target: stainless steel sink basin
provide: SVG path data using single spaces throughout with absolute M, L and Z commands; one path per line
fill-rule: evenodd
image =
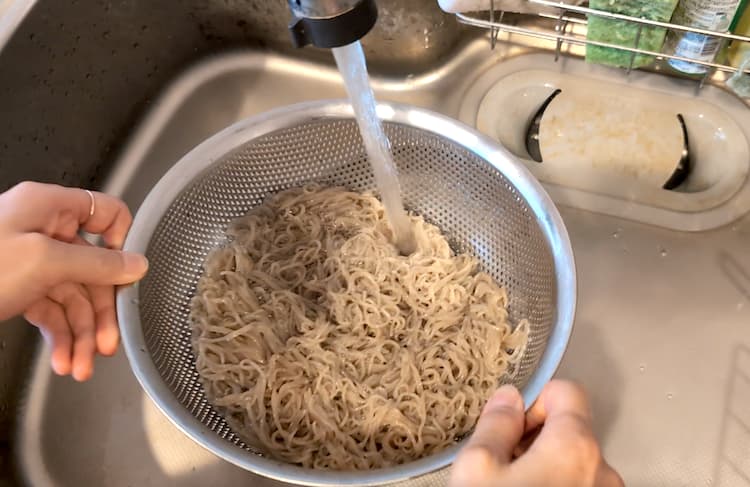
M 579 274 L 579 305 L 574 335 L 558 376 L 579 380 L 589 389 L 594 407 L 596 432 L 608 458 L 631 486 L 685 485 L 750 486 L 750 255 L 750 216 L 725 227 L 702 233 L 676 232 L 564 207 L 562 212 L 573 242 Z M 248 473 L 212 456 L 186 438 L 153 405 L 136 382 L 123 355 L 97 361 L 94 378 L 85 385 L 51 375 L 45 348 L 35 346 L 33 329 L 18 321 L 0 326 L 0 426 L 6 445 L 0 444 L 0 467 L 12 483 L 51 486 L 281 485 Z M 31 156 L 24 156 L 21 143 L 0 135 L 0 162 L 18 157 L 34 161 L 20 168 L 0 163 L 0 183 L 8 184 L 21 177 L 79 184 L 101 181 L 103 189 L 124 198 L 135 212 L 149 189 L 166 170 L 197 143 L 235 121 L 273 107 L 306 100 L 344 96 L 338 75 L 329 64 L 258 50 L 241 49 L 214 54 L 202 43 L 198 54 L 177 60 L 151 46 L 153 59 L 172 59 L 149 87 L 133 86 L 133 104 L 157 86 L 163 87 L 143 116 L 133 118 L 134 108 L 125 100 L 112 111 L 112 121 L 100 114 L 81 113 L 71 124 L 81 124 L 81 139 L 66 142 L 58 136 L 42 137 L 40 143 L 57 144 L 46 156 L 43 147 L 25 144 Z M 474 81 L 491 66 L 531 50 L 505 44 L 491 53 L 486 40 L 466 38 L 452 55 L 433 58 L 430 69 L 375 77 L 374 86 L 378 98 L 415 104 L 457 117 L 463 97 Z M 62 112 L 56 125 L 48 120 L 53 108 L 44 104 L 39 121 L 55 130 L 70 131 Z M 97 93 L 128 95 L 125 81 L 112 80 Z M 445 471 L 407 485 L 444 485 Z M 0 119 L 16 131 L 35 125 L 33 120 L 21 120 L 15 126 L 5 114 Z M 0 78 L 0 105 L 9 99 L 7 77 Z M 88 163 L 76 169 L 63 159 L 75 153 Z M 30 32 L 22 28 L 10 42 L 27 43 Z M 19 57 L 2 55 L 0 69 Z M 129 4 L 150 8 L 136 1 L 116 3 L 121 10 Z M 114 157 L 106 155 L 106 145 L 120 149 Z M 186 60 L 201 57 L 201 61 L 185 69 Z M 97 160 L 110 160 L 112 164 L 95 169 Z M 93 10 L 113 2 L 92 2 Z M 194 10 L 211 2 L 192 2 Z M 56 26 L 52 18 L 44 17 L 45 25 Z M 128 134 L 125 143 L 114 132 Z

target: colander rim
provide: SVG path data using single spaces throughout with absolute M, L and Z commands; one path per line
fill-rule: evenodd
M 527 407 L 533 403 L 546 383 L 552 378 L 562 359 L 572 331 L 577 295 L 575 265 L 569 236 L 558 210 L 541 185 L 521 162 L 495 141 L 459 121 L 425 109 L 392 102 L 379 102 L 378 115 L 383 121 L 413 127 L 444 138 L 472 152 L 501 172 L 524 199 L 535 216 L 553 258 L 556 280 L 556 317 L 545 351 L 522 393 Z M 437 471 L 451 464 L 461 446 L 460 442 L 436 454 L 402 465 L 380 469 L 344 472 L 306 469 L 245 451 L 220 437 L 194 417 L 165 384 L 149 354 L 142 330 L 138 302 L 138 284 L 118 288 L 116 302 L 123 347 L 134 374 L 148 396 L 176 427 L 197 443 L 221 458 L 256 474 L 292 484 L 322 486 L 378 485 L 406 480 Z M 124 246 L 125 251 L 145 253 L 151 238 L 165 211 L 192 180 L 233 148 L 261 136 L 284 128 L 322 119 L 353 119 L 353 111 L 348 100 L 321 100 L 282 107 L 239 121 L 207 139 L 180 159 L 153 187 L 138 210 Z

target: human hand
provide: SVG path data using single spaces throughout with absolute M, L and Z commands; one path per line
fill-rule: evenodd
M 105 194 L 47 184 L 24 182 L 0 195 L 0 292 L 0 319 L 6 319 L 22 313 L 27 320 L 38 327 L 52 348 L 52 369 L 60 375 L 72 374 L 79 381 L 88 379 L 93 372 L 93 359 L 96 353 L 111 355 L 115 353 L 120 338 L 116 319 L 114 286 L 131 283 L 141 278 L 147 270 L 146 257 L 120 251 L 132 220 L 131 214 L 123 202 Z M 101 235 L 108 248 L 93 246 L 80 237 L 79 231 Z
M 561 381 L 551 381 L 543 390 L 538 399 L 524 416 L 523 398 L 513 386 L 502 386 L 488 402 L 481 415 L 475 431 L 453 465 L 449 487 L 623 487 L 623 480 L 603 459 L 591 427 L 591 412 L 584 392 L 577 384 Z

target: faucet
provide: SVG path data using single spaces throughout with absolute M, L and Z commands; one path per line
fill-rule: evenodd
M 292 17 L 289 27 L 295 47 L 302 47 L 309 44 L 320 48 L 333 48 L 347 45 L 359 40 L 370 31 L 377 19 L 377 7 L 374 0 L 287 0 L 291 11 Z

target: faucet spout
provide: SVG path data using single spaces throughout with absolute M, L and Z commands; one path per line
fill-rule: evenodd
M 288 0 L 292 18 L 289 27 L 295 47 L 303 47 L 309 44 L 317 47 L 332 48 L 344 46 L 359 40 L 371 30 L 377 19 L 377 8 L 375 0 Z

